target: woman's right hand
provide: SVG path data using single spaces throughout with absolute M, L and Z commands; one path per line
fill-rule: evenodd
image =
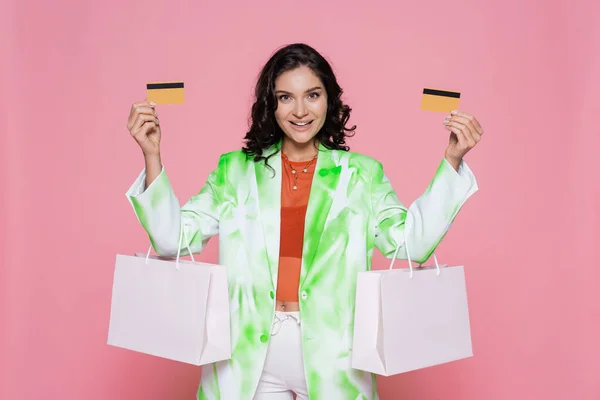
M 155 109 L 155 104 L 147 101 L 133 103 L 127 123 L 127 128 L 142 150 L 145 157 L 160 155 L 160 147 L 161 131 L 157 113 Z

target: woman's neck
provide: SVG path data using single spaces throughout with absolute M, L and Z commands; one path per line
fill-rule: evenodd
M 315 157 L 318 151 L 318 143 L 316 139 L 312 141 L 305 144 L 300 145 L 292 142 L 286 138 L 284 138 L 282 144 L 282 152 L 287 156 L 290 161 L 294 162 L 298 162 L 309 161 Z

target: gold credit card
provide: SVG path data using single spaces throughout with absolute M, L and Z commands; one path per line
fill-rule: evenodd
M 147 84 L 147 100 L 158 104 L 184 104 L 184 82 L 154 82 Z
M 421 109 L 436 112 L 448 112 L 458 109 L 460 96 L 460 92 L 426 88 L 423 91 L 421 105 Z

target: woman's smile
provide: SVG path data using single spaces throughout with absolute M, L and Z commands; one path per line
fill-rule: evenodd
M 306 131 L 310 128 L 313 121 L 312 120 L 310 121 L 306 121 L 302 122 L 298 121 L 290 121 L 291 124 L 293 129 L 295 129 L 297 131 L 302 132 Z

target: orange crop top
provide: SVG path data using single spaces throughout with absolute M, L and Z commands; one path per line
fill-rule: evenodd
M 282 154 L 282 181 L 281 206 L 280 249 L 276 297 L 277 301 L 298 302 L 298 293 L 304 236 L 305 218 L 311 186 L 316 164 L 316 159 L 311 162 L 294 162 L 288 161 L 286 156 Z M 297 187 L 294 191 L 294 175 L 292 167 L 296 170 L 297 178 L 296 183 Z

